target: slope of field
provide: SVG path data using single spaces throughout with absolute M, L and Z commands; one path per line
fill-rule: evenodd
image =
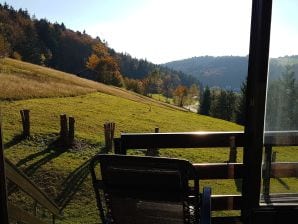
M 156 103 L 159 105 L 182 110 L 183 109 L 143 96 L 127 90 L 107 85 L 89 80 L 67 73 L 45 67 L 32 64 L 8 58 L 0 59 L 0 100 L 16 100 L 38 98 L 61 97 L 75 96 L 82 95 L 94 92 L 100 92 L 139 102 Z

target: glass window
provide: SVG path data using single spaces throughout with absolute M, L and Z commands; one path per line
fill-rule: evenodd
M 298 102 L 298 47 L 297 43 L 298 37 L 298 16 L 297 12 L 298 8 L 298 2 L 294 0 L 288 0 L 284 1 L 273 1 L 271 35 L 269 72 L 267 92 L 264 141 L 265 147 L 263 161 L 263 186 L 261 198 L 261 202 L 274 203 L 298 203 L 298 180 L 297 176 L 298 170 Z

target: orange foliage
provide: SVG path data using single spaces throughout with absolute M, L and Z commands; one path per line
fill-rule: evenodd
M 88 59 L 88 61 L 86 63 L 86 67 L 93 70 L 96 68 L 97 64 L 99 64 L 100 59 L 99 58 L 96 54 L 92 54 Z

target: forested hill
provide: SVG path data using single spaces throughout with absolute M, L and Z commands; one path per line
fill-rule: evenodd
M 242 82 L 245 78 L 247 71 L 248 57 L 225 56 L 221 57 L 203 56 L 204 57 L 195 57 L 187 59 L 166 63 L 165 66 L 177 70 L 184 72 L 200 79 L 200 80 L 204 85 L 213 86 L 217 86 L 222 88 L 226 88 L 239 89 Z
M 180 71 L 193 76 L 199 79 L 204 85 L 213 86 L 235 90 L 239 90 L 242 82 L 244 81 L 247 75 L 248 57 L 232 56 L 224 56 L 218 57 L 206 56 L 201 57 L 195 57 L 187 59 L 176 61 L 171 62 L 164 64 L 164 66 Z M 273 78 L 279 77 L 283 72 L 286 65 L 293 65 L 296 75 L 298 74 L 298 56 L 284 56 L 286 57 L 274 58 L 270 60 L 270 65 L 269 69 L 271 74 Z
M 22 9 L 16 10 L 5 3 L 0 5 L 0 57 L 9 57 L 24 61 L 57 69 L 63 71 L 79 75 L 83 77 L 118 86 L 123 85 L 123 76 L 133 78 L 142 79 L 155 70 L 160 70 L 164 74 L 168 74 L 176 80 L 179 79 L 179 84 L 189 86 L 194 83 L 198 83 L 197 79 L 179 72 L 156 65 L 144 60 L 139 60 L 134 58 L 127 54 L 118 53 L 114 50 L 108 47 L 106 43 L 99 38 L 101 37 L 93 38 L 84 31 L 83 32 L 70 30 L 62 23 L 51 23 L 45 19 L 38 19 L 31 17 L 28 11 Z M 90 69 L 96 71 L 91 73 Z

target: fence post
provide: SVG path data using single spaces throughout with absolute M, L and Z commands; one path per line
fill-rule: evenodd
M 107 151 L 111 151 L 112 149 L 113 140 L 115 131 L 115 123 L 113 122 L 106 122 L 104 125 L 105 144 L 105 147 Z
M 69 117 L 69 124 L 68 139 L 68 144 L 71 146 L 72 145 L 74 141 L 75 127 L 75 121 L 74 117 Z
M 8 214 L 7 195 L 6 174 L 5 176 L 5 165 L 4 160 L 5 162 L 4 155 L 3 137 L 2 132 L 2 123 L 1 112 L 0 114 L 0 206 L 0 216 L 3 224 L 7 224 L 9 223 Z
M 28 137 L 30 136 L 30 110 L 26 109 L 22 109 L 24 110 L 20 110 L 21 117 L 23 129 L 23 137 L 27 138 Z
M 235 140 L 236 140 L 235 136 L 231 136 L 229 140 L 230 140 L 230 147 L 229 162 L 231 163 L 235 163 L 237 159 L 237 151 L 236 144 Z
M 68 144 L 68 129 L 67 118 L 66 114 L 61 114 L 60 117 L 60 136 L 61 142 L 63 146 L 67 146 Z
M 147 149 L 146 153 L 144 154 L 147 156 L 158 156 L 159 154 L 159 153 L 158 149 L 154 148 L 155 149 Z M 155 133 L 159 133 L 159 127 L 155 127 Z

